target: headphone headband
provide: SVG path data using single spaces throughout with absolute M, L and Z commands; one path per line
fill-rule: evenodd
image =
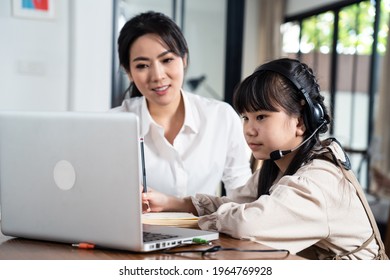
M 308 93 L 302 85 L 298 82 L 296 78 L 291 75 L 290 72 L 283 67 L 276 64 L 267 63 L 262 65 L 256 69 L 256 72 L 261 71 L 269 71 L 277 73 L 283 76 L 293 84 L 297 88 L 299 92 L 301 92 L 304 99 L 307 105 L 308 111 L 304 116 L 305 122 L 310 132 L 314 131 L 318 128 L 322 126 L 327 122 L 324 117 L 324 111 L 322 107 L 319 103 L 314 104 L 311 98 Z

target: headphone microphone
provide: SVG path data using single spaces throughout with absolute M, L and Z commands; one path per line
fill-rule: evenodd
M 270 153 L 270 159 L 274 161 L 281 159 L 281 158 L 290 153 L 298 149 L 313 137 L 316 133 L 326 122 L 323 122 L 310 136 L 297 146 L 295 148 L 288 150 L 276 150 Z

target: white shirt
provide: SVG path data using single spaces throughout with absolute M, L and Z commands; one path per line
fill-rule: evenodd
M 216 188 L 222 180 L 228 195 L 230 190 L 244 185 L 251 175 L 249 164 L 249 156 L 242 130 L 242 125 L 238 115 L 229 104 L 182 91 L 185 109 L 185 115 L 184 124 L 175 139 L 172 146 L 164 136 L 164 129 L 153 120 L 148 110 L 145 97 L 138 97 L 124 100 L 122 105 L 111 110 L 115 112 L 132 112 L 138 115 L 140 120 L 140 136 L 144 138 L 145 148 L 145 161 L 148 187 L 169 194 L 181 197 L 198 193 L 215 194 Z

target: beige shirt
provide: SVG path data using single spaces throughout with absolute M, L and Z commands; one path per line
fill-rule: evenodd
M 237 238 L 254 240 L 277 249 L 287 249 L 292 253 L 298 253 L 314 244 L 333 253 L 340 254 L 351 251 L 362 245 L 372 234 L 372 229 L 364 208 L 357 195 L 354 186 L 347 181 L 342 172 L 335 164 L 325 160 L 316 159 L 303 166 L 293 176 L 284 176 L 270 188 L 270 195 L 263 195 L 256 199 L 259 171 L 255 172 L 246 185 L 236 190 L 232 198 L 216 197 L 198 194 L 192 200 L 200 216 L 199 225 L 202 229 L 219 231 Z M 354 254 L 343 258 L 360 259 L 372 259 L 379 253 L 375 238 L 366 248 Z M 336 151 L 337 157 L 344 159 L 343 152 L 337 144 L 332 143 L 332 150 Z

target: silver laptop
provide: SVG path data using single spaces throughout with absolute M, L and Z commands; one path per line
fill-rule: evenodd
M 189 242 L 196 237 L 208 240 L 218 239 L 218 233 L 185 228 L 143 225 L 141 221 L 141 172 L 138 118 L 130 113 L 88 113 L 66 112 L 0 112 L 0 187 L 1 229 L 4 235 L 68 243 L 77 243 L 86 242 L 109 248 L 141 252 L 168 248 Z M 155 234 L 152 241 L 143 240 L 145 231 Z

